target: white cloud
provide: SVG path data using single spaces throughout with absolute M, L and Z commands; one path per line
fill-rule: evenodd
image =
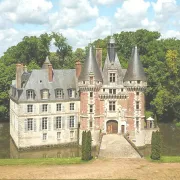
M 110 5 L 118 3 L 120 3 L 125 0 L 92 0 L 92 3 L 102 5 Z
M 161 33 L 161 38 L 175 38 L 180 39 L 180 32 L 175 30 L 169 30 L 163 33 Z
M 143 25 L 141 25 L 141 21 L 147 16 L 147 11 L 150 6 L 150 3 L 143 0 L 127 0 L 129 1 L 124 1 L 121 8 L 118 8 L 116 13 L 115 14 L 115 18 L 117 26 L 117 28 L 121 29 L 130 29 L 139 28 Z
M 75 0 L 77 1 L 71 0 L 62 0 L 60 4 L 62 6 L 60 6 L 61 8 L 59 12 L 52 13 L 50 17 L 50 23 L 52 30 L 56 30 L 62 28 L 67 28 L 74 27 L 78 25 L 86 22 L 93 19 L 94 18 L 98 17 L 99 13 L 98 10 L 99 9 L 95 6 L 92 7 L 88 0 Z
M 51 9 L 52 8 L 52 4 L 50 1 L 46 0 L 5 0 L 0 2 L 0 16 L 4 16 L 10 21 L 15 23 L 19 23 L 26 24 L 24 23 L 35 24 L 43 24 L 47 22 L 48 22 L 48 13 Z

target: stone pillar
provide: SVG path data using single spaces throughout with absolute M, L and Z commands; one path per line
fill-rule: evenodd
M 82 66 L 80 61 L 77 61 L 75 65 L 76 67 L 76 77 L 79 78 L 81 71 Z
M 52 64 L 49 64 L 48 67 L 48 76 L 49 82 L 52 82 L 53 80 L 53 73 Z
M 102 67 L 102 48 L 96 48 L 96 57 L 97 63 L 101 71 Z

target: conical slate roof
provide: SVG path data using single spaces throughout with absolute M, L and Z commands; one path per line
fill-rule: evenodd
M 140 60 L 138 51 L 137 46 L 135 46 L 132 51 L 132 55 L 129 63 L 128 68 L 125 75 L 124 80 L 125 81 L 137 80 L 146 81 L 146 78 L 142 64 Z
M 102 83 L 102 76 L 96 60 L 95 57 L 93 50 L 93 48 L 91 45 L 89 48 L 89 52 L 87 57 L 86 59 L 80 75 L 78 80 L 80 81 L 89 80 L 89 73 L 93 73 L 94 75 L 94 79 L 97 81 L 101 81 Z
M 42 69 L 47 69 L 49 64 L 51 64 L 47 55 L 46 58 L 43 64 Z

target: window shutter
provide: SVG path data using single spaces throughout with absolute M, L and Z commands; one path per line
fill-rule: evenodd
M 69 130 L 70 126 L 70 116 L 67 116 L 67 127 Z
M 37 127 L 36 129 L 36 119 L 34 119 L 33 121 L 34 125 L 33 123 L 34 127 L 34 131 L 36 131 Z
M 51 131 L 51 117 L 48 117 L 48 131 Z
M 51 104 L 48 104 L 48 111 L 50 114 L 51 110 Z
M 39 131 L 42 131 L 42 118 L 40 118 L 39 125 Z
M 62 107 L 62 111 L 65 112 L 65 108 L 63 104 Z
M 24 129 L 26 133 L 28 130 L 28 123 L 26 118 L 24 121 Z
M 65 116 L 63 116 L 61 117 L 62 121 L 62 129 L 66 128 L 65 127 Z
M 74 118 L 74 127 L 77 128 L 77 120 L 75 115 Z
M 53 118 L 54 126 L 54 130 L 56 130 L 56 117 Z
M 42 104 L 40 104 L 39 109 L 40 113 L 42 113 Z
M 36 113 L 36 105 L 33 105 L 33 112 Z

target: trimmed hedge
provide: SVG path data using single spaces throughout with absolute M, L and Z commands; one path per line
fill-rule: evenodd
M 91 133 L 92 132 L 88 131 L 89 132 L 83 131 L 82 136 L 82 160 L 83 160 L 87 161 L 92 159 L 91 153 L 92 151 L 91 147 L 92 143 L 92 140 Z
M 156 160 L 160 160 L 161 156 L 161 150 L 162 144 L 161 135 L 159 131 L 154 132 L 152 133 L 151 146 L 151 159 Z

